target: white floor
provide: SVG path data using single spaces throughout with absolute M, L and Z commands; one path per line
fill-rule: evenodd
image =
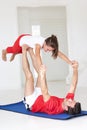
M 0 110 L 0 130 L 37 130 L 56 130 L 72 130 L 76 129 L 81 130 L 87 128 L 87 116 L 80 117 L 67 120 L 57 120 L 42 118 L 26 115 L 21 114 L 12 112 L 4 111 L 5 110 Z M 23 95 L 23 89 L 19 89 L 21 90 L 0 90 L 0 104 L 5 104 L 17 102 L 21 100 Z M 49 91 L 54 95 L 63 97 L 66 93 L 69 88 L 69 86 L 66 86 L 64 82 L 50 82 L 49 85 Z M 83 87 L 79 88 L 78 88 L 76 92 L 76 100 L 80 101 L 82 105 L 82 109 L 85 110 L 87 110 L 87 88 Z

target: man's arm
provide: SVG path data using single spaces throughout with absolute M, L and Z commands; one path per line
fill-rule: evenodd
M 69 64 L 72 65 L 72 61 L 65 55 L 60 51 L 58 51 L 58 56 Z
M 78 77 L 78 62 L 74 61 L 73 64 L 73 75 L 71 85 L 69 92 L 70 93 L 75 93 L 76 87 L 77 87 Z
M 48 88 L 46 78 L 46 69 L 45 65 L 41 65 L 39 69 L 39 73 L 38 78 L 40 79 L 40 83 L 41 87 L 40 85 L 43 97 L 43 99 L 45 102 L 49 100 L 50 96 L 50 94 L 48 92 Z

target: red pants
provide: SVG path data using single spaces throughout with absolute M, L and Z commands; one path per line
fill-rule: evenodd
M 13 46 L 9 47 L 6 48 L 7 53 L 14 53 L 12 54 L 22 53 L 22 48 L 19 44 L 21 37 L 28 35 L 30 36 L 30 34 L 23 34 L 19 36 L 16 40 Z

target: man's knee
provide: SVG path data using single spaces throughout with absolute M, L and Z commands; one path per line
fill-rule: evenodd
M 28 80 L 33 79 L 33 77 L 32 72 L 31 72 L 28 70 L 26 70 L 26 79 Z
M 27 74 L 26 81 L 32 84 L 34 84 L 34 79 L 32 74 L 29 74 L 28 76 Z

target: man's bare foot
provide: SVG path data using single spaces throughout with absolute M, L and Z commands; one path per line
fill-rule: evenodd
M 46 75 L 46 66 L 45 65 L 41 65 L 39 71 L 39 75 L 42 80 Z
M 12 54 L 11 59 L 10 57 L 10 62 L 14 60 L 16 54 Z
M 29 46 L 27 44 L 23 44 L 22 46 L 22 50 L 25 51 L 29 49 Z
M 6 50 L 2 50 L 2 60 L 7 61 L 7 59 L 6 54 L 7 54 Z

